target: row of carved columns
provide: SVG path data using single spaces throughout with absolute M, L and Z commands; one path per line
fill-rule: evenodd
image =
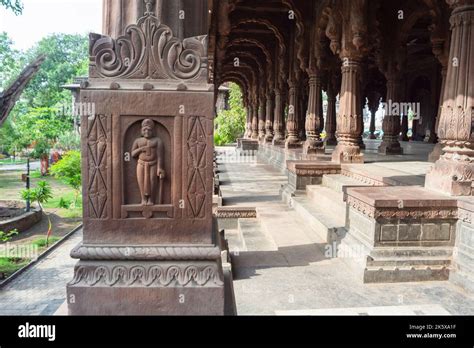
M 439 141 L 430 157 L 436 164 L 427 179 L 427 185 L 450 193 L 471 194 L 470 184 L 474 170 L 474 142 L 471 138 L 473 91 L 473 73 L 472 30 L 473 0 L 449 0 L 438 2 L 424 0 L 384 2 L 376 0 L 306 1 L 293 0 L 263 1 L 256 7 L 248 0 L 223 0 L 217 2 L 219 17 L 216 21 L 216 65 L 217 84 L 230 80 L 238 83 L 243 90 L 247 113 L 245 137 L 290 148 L 302 148 L 305 154 L 323 153 L 326 145 L 335 145 L 331 159 L 338 163 L 360 163 L 364 162 L 363 147 L 363 110 L 367 104 L 370 114 L 369 139 L 375 139 L 375 116 L 381 101 L 392 104 L 412 102 L 413 92 L 407 85 L 420 50 L 413 42 L 417 42 L 417 35 L 427 35 L 429 39 L 423 52 L 423 59 L 432 59 L 441 73 L 434 81 L 441 81 L 441 92 L 438 97 L 439 86 L 431 89 L 430 104 L 440 103 L 438 115 L 429 121 L 430 140 L 436 140 L 436 131 Z M 400 141 L 408 141 L 409 116 L 400 110 L 387 108 L 382 124 L 383 138 L 378 150 L 379 154 L 403 154 Z M 393 18 L 394 9 L 404 9 L 408 19 Z M 327 96 L 327 109 L 325 121 L 323 115 L 323 90 Z M 243 63 L 239 66 L 230 64 L 238 56 Z M 432 48 L 432 57 L 427 56 L 426 48 Z M 336 98 L 340 108 L 336 114 Z M 294 17 L 287 19 L 288 13 L 292 13 Z M 324 129 L 326 134 L 324 140 L 321 135 Z

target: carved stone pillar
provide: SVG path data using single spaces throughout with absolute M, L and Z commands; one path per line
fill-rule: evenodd
M 389 72 L 387 78 L 387 86 L 386 107 L 388 108 L 385 113 L 382 125 L 383 133 L 382 143 L 378 149 L 378 153 L 387 155 L 390 154 L 402 154 L 404 149 L 400 146 L 399 137 L 401 124 L 400 113 L 400 109 L 397 105 L 391 103 L 399 103 L 400 101 L 399 95 L 400 87 L 400 80 L 395 72 Z
M 441 73 L 442 75 L 442 85 L 441 90 L 440 105 L 436 119 L 436 132 L 438 132 L 440 118 L 441 116 L 441 112 L 442 108 L 441 108 L 443 101 L 445 88 L 446 84 L 447 70 L 447 66 L 444 66 Z M 443 150 L 443 145 L 438 141 L 435 146 L 433 150 L 429 155 L 428 160 L 430 162 L 435 162 L 439 159 L 442 154 Z
M 223 243 L 212 215 L 213 177 L 213 121 L 215 109 L 214 87 L 207 83 L 207 41 L 202 37 L 180 40 L 152 14 L 151 1 L 146 1 L 147 7 L 145 14 L 135 25 L 124 30 L 126 34 L 117 40 L 99 35 L 91 35 L 90 48 L 91 62 L 88 81 L 81 85 L 81 101 L 95 104 L 95 114 L 82 118 L 83 225 L 83 242 L 71 252 L 71 257 L 79 259 L 74 270 L 74 277 L 67 287 L 69 315 L 224 315 L 224 278 L 221 255 Z M 157 52 L 158 46 L 152 46 L 158 36 L 166 50 Z M 106 57 L 117 57 L 113 61 Z
M 268 92 L 267 96 L 266 105 L 266 111 L 265 132 L 265 142 L 267 143 L 271 143 L 273 139 L 273 117 L 274 119 L 273 110 L 273 101 L 272 94 Z
M 369 130 L 370 134 L 369 135 L 369 139 L 377 139 L 376 134 L 375 136 L 376 126 L 376 112 L 378 111 L 380 103 L 380 94 L 376 92 L 370 92 L 368 98 L 368 104 L 369 110 L 371 114 L 370 125 Z
M 255 97 L 251 107 L 252 113 L 252 128 L 251 139 L 256 140 L 258 140 L 258 110 L 259 106 L 257 101 L 257 97 Z
M 265 134 L 266 112 L 267 102 L 266 95 L 262 95 L 260 99 L 259 98 L 258 119 L 258 140 L 262 142 L 265 138 Z
M 304 144 L 303 151 L 304 154 L 309 154 L 324 153 L 324 144 L 320 137 L 321 121 L 321 107 L 322 103 L 321 86 L 321 78 L 314 73 L 311 73 L 309 80 L 309 94 L 308 107 L 306 115 L 305 127 L 306 135 L 306 140 Z
M 281 92 L 278 88 L 275 91 L 275 109 L 273 127 L 274 132 L 273 143 L 275 145 L 280 145 L 284 143 L 285 139 L 283 123 L 283 117 L 284 111 L 283 100 Z
M 361 150 L 365 150 L 366 148 L 365 144 L 363 140 L 364 128 L 365 128 L 364 119 L 364 112 L 366 100 L 366 98 L 364 94 L 361 99 L 361 103 L 360 105 L 361 109 L 360 114 L 361 116 L 359 120 L 360 124 L 360 130 L 358 140 L 359 146 Z
M 320 134 L 324 131 L 325 127 L 324 111 L 323 106 L 323 91 L 321 87 L 319 94 L 320 101 L 319 106 L 319 132 Z
M 252 132 L 252 118 L 251 105 L 249 104 L 247 104 L 246 111 L 246 128 L 244 138 L 251 138 Z
M 361 69 L 359 60 L 348 57 L 343 57 L 342 74 L 342 80 L 340 96 L 340 106 L 339 113 L 337 117 L 337 137 L 338 143 L 332 155 L 332 161 L 339 163 L 363 163 L 363 155 L 360 151 L 359 140 L 360 131 L 361 103 L 361 97 L 360 74 Z
M 297 116 L 299 115 L 298 104 L 299 95 L 297 85 L 295 81 L 289 80 L 289 97 L 288 116 L 286 126 L 288 136 L 285 143 L 285 147 L 289 148 L 301 145 L 300 144 L 298 134 L 298 123 Z
M 445 89 L 438 130 L 438 134 L 444 153 L 426 176 L 426 187 L 435 190 L 439 190 L 452 195 L 469 196 L 473 194 L 472 185 L 474 169 L 474 142 L 472 138 L 472 124 L 474 116 L 474 64 L 474 43 L 472 39 L 474 35 L 474 0 L 451 0 L 447 2 L 454 8 L 450 20 L 452 31 L 449 60 Z
M 188 37 L 206 34 L 208 30 L 207 21 L 208 17 L 207 6 L 207 0 L 150 0 L 152 12 L 157 16 L 161 23 L 171 28 L 171 30 L 180 39 Z M 125 28 L 131 24 L 135 24 L 147 8 L 144 0 L 103 0 L 103 27 L 102 31 L 103 35 L 110 36 L 114 38 L 125 34 Z M 180 19 L 180 11 L 184 11 L 185 19 Z
M 326 119 L 326 135 L 325 142 L 326 146 L 330 146 L 337 145 L 337 139 L 335 134 L 336 130 L 336 94 L 334 89 L 331 83 L 329 83 L 327 92 L 328 100 L 328 105 Z
M 306 136 L 305 127 L 306 117 L 307 103 L 308 99 L 306 95 L 303 94 L 305 93 L 304 89 L 300 89 L 300 94 L 298 110 L 298 118 L 297 116 L 298 122 L 297 121 L 298 127 L 298 136 L 299 140 L 304 142 L 306 140 Z

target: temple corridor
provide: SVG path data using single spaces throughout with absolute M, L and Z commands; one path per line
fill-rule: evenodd
M 256 208 L 257 218 L 219 219 L 219 227 L 224 228 L 231 252 L 235 295 L 238 315 L 280 314 L 315 315 L 432 315 L 469 314 L 474 311 L 474 295 L 447 281 L 372 284 L 364 284 L 351 267 L 351 262 L 340 257 L 328 258 L 327 252 L 331 246 L 315 230 L 316 219 L 303 215 L 312 209 L 314 214 L 317 207 L 313 202 L 304 202 L 304 198 L 296 196 L 293 208 L 283 202 L 280 194 L 281 186 L 287 183 L 287 177 L 272 166 L 258 161 L 240 161 L 235 148 L 231 147 L 216 147 L 220 186 L 223 200 L 223 208 Z M 406 162 L 406 157 L 392 156 L 382 163 L 359 165 L 361 170 L 365 169 L 383 176 L 397 171 L 399 180 L 420 180 L 420 173 L 427 169 L 423 162 Z M 408 152 L 426 156 L 431 147 L 422 144 L 411 144 Z M 320 184 L 313 187 L 318 190 Z

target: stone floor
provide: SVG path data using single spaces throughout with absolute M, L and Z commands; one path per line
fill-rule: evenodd
M 82 229 L 71 236 L 47 256 L 39 261 L 29 269 L 8 284 L 0 290 L 0 315 L 53 315 L 66 300 L 66 283 L 70 281 L 73 277 L 73 268 L 77 260 L 72 259 L 69 254 L 72 248 L 76 246 L 82 239 Z
M 327 245 L 302 221 L 298 214 L 280 201 L 279 190 L 282 184 L 286 183 L 286 177 L 267 164 L 255 163 L 239 163 L 231 156 L 233 149 L 219 147 L 221 189 L 225 205 L 257 207 L 258 219 L 249 219 L 241 223 L 244 239 L 243 244 L 236 236 L 238 230 L 230 228 L 226 230 L 234 260 L 234 286 L 238 313 L 242 315 L 271 315 L 275 314 L 318 315 L 346 314 L 350 315 L 391 314 L 411 314 L 415 315 L 432 314 L 474 314 L 474 294 L 469 294 L 460 288 L 448 282 L 434 282 L 379 284 L 363 284 L 351 271 L 342 259 L 325 257 Z M 420 162 L 432 147 L 423 143 L 420 147 L 410 145 L 413 157 L 384 156 L 384 163 L 376 163 L 380 169 L 398 170 L 409 175 L 423 176 L 430 164 Z M 374 153 L 373 158 L 380 157 Z

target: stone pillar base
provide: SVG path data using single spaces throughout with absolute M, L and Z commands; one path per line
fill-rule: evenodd
M 336 146 L 338 143 L 337 139 L 335 138 L 327 138 L 324 142 L 326 146 Z
M 303 149 L 303 154 L 325 154 L 325 150 L 323 142 L 319 140 L 315 140 L 309 139 L 304 142 Z
M 70 315 L 224 315 L 224 278 L 220 258 L 215 260 L 196 260 L 130 261 L 125 259 L 111 261 L 105 260 L 81 261 L 75 266 L 74 279 L 67 285 L 67 296 Z M 130 247 L 131 254 L 136 252 Z M 166 252 L 163 247 L 163 256 Z M 117 247 L 116 253 L 120 253 Z M 129 248 L 119 248 L 125 250 Z
M 346 145 L 338 144 L 334 150 L 332 154 L 332 161 L 336 163 L 364 163 L 364 155 L 360 152 L 360 148 L 357 146 L 350 146 Z
M 365 283 L 402 282 L 444 280 L 448 279 L 456 236 L 457 214 L 457 201 L 443 195 L 436 194 L 420 187 L 393 187 L 349 188 L 347 192 L 348 216 L 346 225 L 347 233 L 338 249 L 338 256 L 349 264 Z
M 301 190 L 305 190 L 307 185 L 317 185 L 321 184 L 323 175 L 330 174 L 341 174 L 341 165 L 329 162 L 294 161 L 287 161 L 288 183 L 288 188 L 291 193 Z
M 273 135 L 269 134 L 270 135 L 266 135 L 263 140 L 263 143 L 266 144 L 271 144 L 273 141 Z
M 241 139 L 240 144 L 239 150 L 246 151 L 254 151 L 258 150 L 259 146 L 259 145 L 258 141 L 251 139 Z
M 382 142 L 378 149 L 378 153 L 384 155 L 402 155 L 403 153 L 403 149 L 398 142 L 394 143 Z
M 274 138 L 272 141 L 272 145 L 279 146 L 285 145 L 285 139 L 283 138 Z
M 454 196 L 470 196 L 474 195 L 474 191 L 472 187 L 472 176 L 463 177 L 466 173 L 474 173 L 474 164 L 464 163 L 461 160 L 459 161 L 448 160 L 442 157 L 441 157 L 429 171 L 426 176 L 425 187 L 432 190 L 442 192 Z
M 291 138 L 289 136 L 285 142 L 285 148 L 288 149 L 300 148 L 302 146 L 302 142 L 297 139 Z
M 443 145 L 442 145 L 439 143 L 437 143 L 434 148 L 432 152 L 430 153 L 428 157 L 428 161 L 433 163 L 440 159 L 440 158 L 443 153 L 442 148 L 443 150 Z

